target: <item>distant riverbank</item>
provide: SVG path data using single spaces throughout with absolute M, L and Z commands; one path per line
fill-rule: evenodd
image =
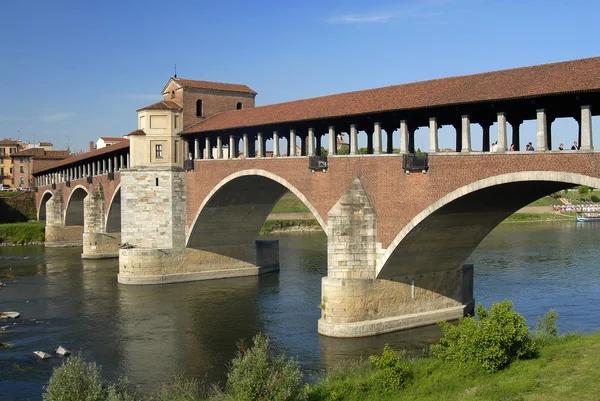
M 45 222 L 41 222 L 33 221 L 34 222 L 0 224 L 0 246 L 23 245 L 40 244 L 44 242 L 45 236 Z

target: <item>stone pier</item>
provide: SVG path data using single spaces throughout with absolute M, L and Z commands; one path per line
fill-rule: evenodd
M 106 232 L 105 213 L 106 203 L 104 197 L 104 193 L 102 184 L 98 183 L 84 201 L 84 220 L 83 247 L 82 258 L 87 259 L 118 258 L 119 254 L 120 233 L 116 232 L 110 233 Z
M 473 269 L 471 265 L 453 270 L 437 271 L 433 273 L 396 277 L 391 280 L 376 279 L 376 267 L 379 256 L 383 253 L 380 244 L 376 242 L 377 215 L 360 180 L 356 179 L 328 214 L 328 276 L 322 279 L 322 316 L 318 324 L 319 334 L 336 337 L 362 337 L 434 324 L 440 321 L 458 319 L 473 310 Z
M 65 225 L 65 207 L 62 193 L 60 189 L 47 201 L 46 206 L 45 247 L 59 247 L 82 246 L 83 225 Z

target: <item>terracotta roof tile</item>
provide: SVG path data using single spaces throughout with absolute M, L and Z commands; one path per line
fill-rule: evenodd
M 129 136 L 146 135 L 145 131 L 141 130 L 143 129 L 138 129 L 136 130 L 135 130 L 126 135 L 127 136 Z
M 23 150 L 10 155 L 12 157 L 25 157 L 32 156 L 37 159 L 64 159 L 71 156 L 70 151 L 66 150 L 54 150 L 48 151 L 42 148 L 28 148 L 30 149 Z
M 84 153 L 72 156 L 68 158 L 58 161 L 47 166 L 35 172 L 34 175 L 49 171 L 78 162 L 84 160 L 89 159 L 103 155 L 117 152 L 129 148 L 129 140 L 125 140 L 116 144 Z
M 142 108 L 137 110 L 137 111 L 148 110 L 181 110 L 182 108 L 180 105 L 173 101 L 168 100 L 164 100 Z
M 105 141 L 115 141 L 119 142 L 125 140 L 126 140 L 126 138 L 120 137 L 101 137 L 98 139 L 101 139 Z
M 2 139 L 4 140 L 0 140 L 0 146 L 20 145 L 22 145 L 23 144 L 19 141 L 14 140 L 10 139 Z
M 248 93 L 256 95 L 256 92 L 251 89 L 247 86 L 242 84 L 236 84 L 215 82 L 196 80 L 185 79 L 179 78 L 173 78 L 173 80 L 183 87 L 187 87 L 203 89 L 208 89 L 226 91 Z
M 397 110 L 405 110 L 471 103 L 514 99 L 565 93 L 572 93 L 588 91 L 600 91 L 600 57 L 591 58 L 462 76 L 452 77 L 326 96 L 258 107 L 224 112 L 186 128 L 181 134 L 199 133 L 290 122 L 332 118 Z

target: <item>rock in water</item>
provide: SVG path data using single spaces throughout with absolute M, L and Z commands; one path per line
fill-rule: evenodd
M 59 346 L 56 351 L 56 354 L 62 356 L 66 356 L 70 354 L 70 351 L 67 349 L 61 346 Z
M 18 318 L 20 315 L 20 313 L 11 311 L 7 312 L 0 312 L 0 318 Z
M 51 355 L 42 351 L 36 351 L 33 353 L 41 359 L 47 359 L 51 358 Z

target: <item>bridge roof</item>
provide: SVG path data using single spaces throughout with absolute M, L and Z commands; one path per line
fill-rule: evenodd
M 332 95 L 221 113 L 186 128 L 181 134 L 189 134 L 254 127 L 284 123 L 329 119 L 363 114 L 420 109 L 463 104 L 538 97 L 550 95 L 600 91 L 600 57 L 589 58 L 461 76 L 438 79 Z
M 34 175 L 43 174 L 41 173 L 47 172 L 82 161 L 91 159 L 108 154 L 112 153 L 116 153 L 119 151 L 124 150 L 129 148 L 129 138 L 112 145 L 108 146 L 88 152 L 83 153 L 72 156 L 56 162 L 46 166 L 34 172 L 33 176 Z

